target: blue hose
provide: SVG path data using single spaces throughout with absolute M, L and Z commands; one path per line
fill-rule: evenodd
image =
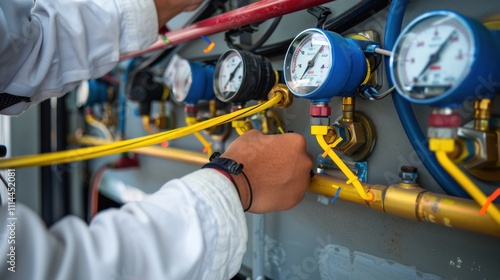
M 425 166 L 429 172 L 447 194 L 460 197 L 470 197 L 441 166 L 438 162 L 435 156 L 428 148 L 428 142 L 426 137 L 420 128 L 410 103 L 397 93 L 392 95 L 393 102 L 403 127 L 408 137 L 410 142 Z M 390 9 L 386 23 L 384 45 L 387 50 L 392 50 L 395 42 L 400 33 L 404 14 L 409 0 L 393 0 Z M 386 72 L 389 88 L 393 87 L 393 82 L 391 79 L 389 63 L 389 57 L 385 57 L 386 68 Z

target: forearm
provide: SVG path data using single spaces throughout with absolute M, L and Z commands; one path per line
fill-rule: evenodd
M 157 39 L 158 24 L 154 0 L 37 0 L 34 5 L 32 0 L 19 0 L 17 1 L 0 1 L 0 37 L 4 38 L 0 44 L 0 92 L 6 92 L 13 95 L 30 97 L 32 105 L 50 97 L 58 97 L 73 89 L 82 80 L 100 77 L 115 67 L 121 54 L 145 48 Z M 0 113 L 7 114 L 20 114 L 27 106 L 13 110 L 8 108 Z
M 103 279 L 126 278 L 149 279 L 230 279 L 239 269 L 246 246 L 247 237 L 245 219 L 237 194 L 230 182 L 214 170 L 202 170 L 178 180 L 171 181 L 160 190 L 141 203 L 128 204 L 119 210 L 111 210 L 98 214 L 89 227 L 81 220 L 74 217 L 67 217 L 47 231 L 40 219 L 26 208 L 18 209 L 18 223 L 16 229 L 16 272 L 12 274 L 7 269 L 7 262 L 0 262 L 0 279 L 37 279 Z M 0 217 L 3 231 L 6 227 L 6 211 L 3 207 Z M 1 242 L 0 247 L 0 255 L 7 256 L 7 242 Z

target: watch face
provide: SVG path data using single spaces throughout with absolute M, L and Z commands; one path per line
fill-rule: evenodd
M 177 71 L 174 77 L 172 93 L 176 101 L 183 102 L 186 98 L 188 94 L 192 84 L 192 75 L 191 68 L 187 60 L 181 60 L 177 65 Z

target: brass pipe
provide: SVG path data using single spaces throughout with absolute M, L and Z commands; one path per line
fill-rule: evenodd
M 450 227 L 458 228 L 474 232 L 500 237 L 500 228 L 496 222 L 488 215 L 479 215 L 480 206 L 474 201 L 467 199 L 432 193 L 422 188 L 405 184 L 389 186 L 363 184 L 366 189 L 373 193 L 375 198 L 373 202 L 368 202 L 360 198 L 352 185 L 346 184 L 344 179 L 317 174 L 313 177 L 308 190 L 315 193 L 332 197 L 336 194 L 337 187 L 341 188 L 339 198 L 356 204 L 365 205 L 375 210 L 396 216 L 423 222 L 429 222 Z
M 336 187 L 340 187 L 339 198 L 352 203 L 367 206 L 374 210 L 409 219 L 424 222 L 428 222 L 494 236 L 500 237 L 500 226 L 488 215 L 479 215 L 480 207 L 475 201 L 456 197 L 433 193 L 422 188 L 407 184 L 402 184 L 389 186 L 381 185 L 374 185 L 363 183 L 364 188 L 374 194 L 374 199 L 371 203 L 363 200 L 352 185 L 346 183 L 344 179 L 319 174 L 315 174 L 309 185 L 308 191 L 318 194 L 333 197 L 337 191 Z M 203 154 L 172 148 L 146 147 L 132 150 L 137 153 L 157 157 L 188 163 L 201 166 L 209 161 Z M 111 142 L 103 139 L 87 136 L 83 136 L 71 142 L 90 146 L 106 144 Z

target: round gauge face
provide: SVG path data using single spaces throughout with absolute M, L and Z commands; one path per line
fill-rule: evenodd
M 391 71 L 394 82 L 399 91 L 415 99 L 426 99 L 435 98 L 452 90 L 462 82 L 469 72 L 474 58 L 474 37 L 470 29 L 462 19 L 452 14 L 437 14 L 422 19 L 409 26 L 398 40 L 391 59 Z
M 298 35 L 294 40 L 288 50 L 285 59 L 285 80 L 287 85 L 294 94 L 299 95 L 308 95 L 313 93 L 323 85 L 329 76 L 332 65 L 332 54 L 330 42 L 323 33 L 313 30 L 309 30 Z
M 241 86 L 243 82 L 244 76 L 244 67 L 242 58 L 240 54 L 235 50 L 230 50 L 223 55 L 217 65 L 215 73 L 216 80 L 214 84 L 215 86 L 215 92 L 219 100 L 229 100 L 236 95 Z
M 181 60 L 177 65 L 177 70 L 174 76 L 173 84 L 172 93 L 176 101 L 183 102 L 186 98 L 188 94 L 192 84 L 192 73 L 190 63 L 186 60 Z

